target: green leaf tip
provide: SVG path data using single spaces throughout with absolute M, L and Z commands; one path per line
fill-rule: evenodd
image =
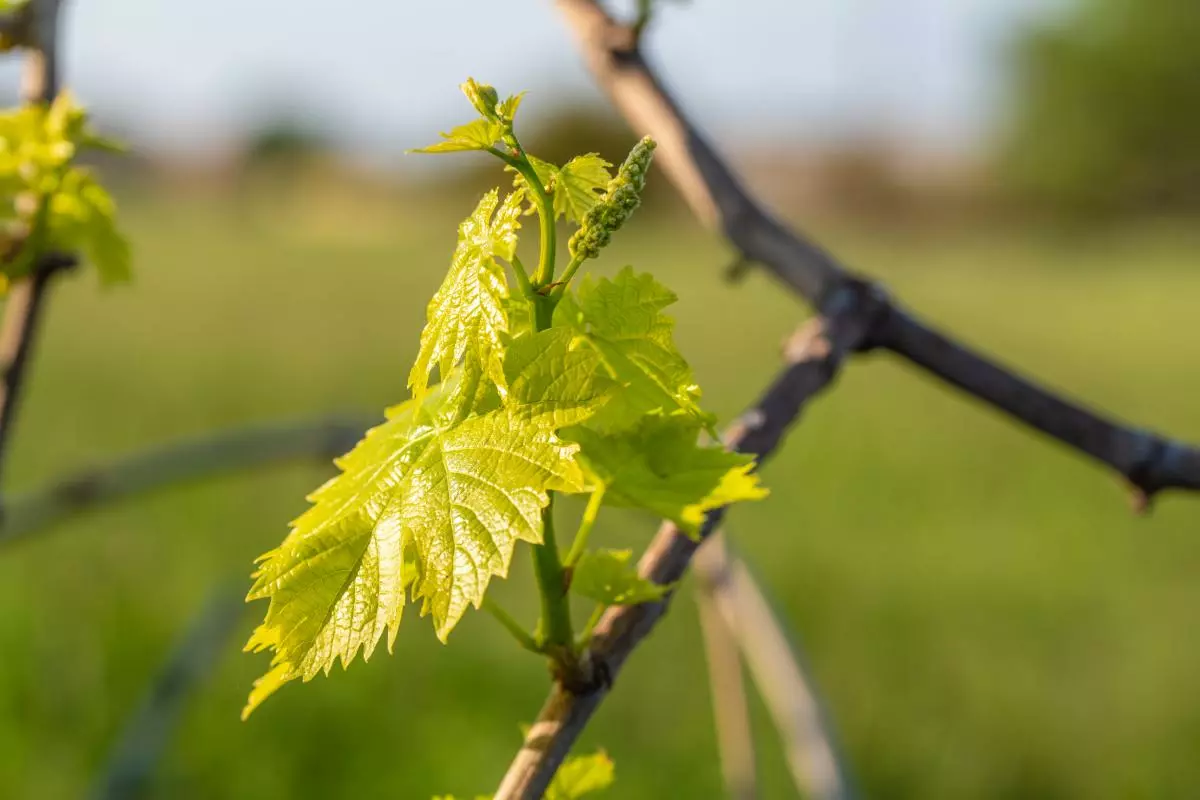
M 455 127 L 451 131 L 441 133 L 442 141 L 426 147 L 413 149 L 407 152 L 429 154 L 471 151 L 488 151 L 511 134 L 513 123 L 524 93 L 511 96 L 501 102 L 495 88 L 490 85 L 477 82 L 474 78 L 469 78 L 459 87 L 480 117 L 474 121 Z
M 491 85 L 477 83 L 472 77 L 459 86 L 477 112 L 484 118 L 496 122 L 501 122 L 497 109 L 499 102 L 499 97 L 495 89 Z

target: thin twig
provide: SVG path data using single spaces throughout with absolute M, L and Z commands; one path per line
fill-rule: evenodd
M 598 623 L 584 660 L 596 679 L 587 690 L 571 689 L 557 682 L 495 795 L 495 800 L 534 800 L 541 797 L 558 767 L 609 690 L 627 658 L 665 614 L 670 598 L 668 594 L 662 601 L 608 609 Z M 797 420 L 805 403 L 829 384 L 848 352 L 842 346 L 856 342 L 865 333 L 860 319 L 852 315 L 840 316 L 835 302 L 833 317 L 814 319 L 797 332 L 784 349 L 788 365 L 753 407 L 726 433 L 725 444 L 732 449 L 752 455 L 759 464 L 777 448 L 788 428 Z M 720 526 L 725 508 L 710 511 L 697 539 L 690 536 L 671 523 L 664 523 L 639 562 L 639 575 L 660 585 L 672 585 L 682 578 L 701 542 Z
M 0 471 L 3 465 L 39 324 L 48 287 L 60 270 L 52 261 L 38 259 L 32 274 L 15 283 L 10 290 L 0 331 Z M 27 5 L 8 15 L 6 22 L 10 23 L 4 34 L 28 50 L 22 83 L 22 97 L 25 103 L 51 102 L 59 92 L 58 43 L 58 20 L 61 0 L 31 0 Z
M 708 668 L 716 734 L 722 771 L 728 795 L 733 800 L 754 800 L 758 796 L 757 769 L 752 727 L 741 659 L 731 629 L 721 614 L 713 585 L 702 580 L 697 587 L 696 597 Z M 707 546 L 699 550 L 698 560 L 709 550 Z
M 695 559 L 695 569 L 700 587 L 712 598 L 712 603 L 744 656 L 753 679 L 775 722 L 793 778 L 801 796 L 815 800 L 843 800 L 850 796 L 844 763 L 839 757 L 811 680 L 806 676 L 787 634 L 773 613 L 769 603 L 744 563 L 730 553 L 724 535 L 718 532 L 701 547 Z
M 106 766 L 91 795 L 96 800 L 124 800 L 142 795 L 178 722 L 190 690 L 211 672 L 244 609 L 244 587 L 240 581 L 218 585 L 193 622 L 181 637 L 136 710 L 130 717 L 121 736 L 110 755 Z
M 243 428 L 155 447 L 51 483 L 47 486 L 0 501 L 0 546 L 5 546 L 70 517 L 134 495 L 235 470 L 244 470 L 268 464 L 305 458 L 330 459 L 347 451 L 377 419 L 332 417 L 318 420 Z
M 847 269 L 822 248 L 773 218 L 745 189 L 672 98 L 639 50 L 637 30 L 610 17 L 595 0 L 556 0 L 596 80 L 638 134 L 652 135 L 658 142 L 656 158 L 701 222 L 725 234 L 747 260 L 761 265 L 823 313 L 830 299 L 853 287 L 862 303 L 854 313 L 872 320 L 866 336 L 854 348 L 860 351 L 878 348 L 895 353 L 951 385 L 1108 466 L 1120 474 L 1134 491 L 1135 506 L 1144 509 L 1158 492 L 1169 489 L 1200 490 L 1200 449 L 1147 431 L 1135 429 L 1053 393 L 931 327 L 888 298 L 886 292 Z

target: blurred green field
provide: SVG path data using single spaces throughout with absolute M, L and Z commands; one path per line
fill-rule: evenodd
M 1200 501 L 1166 496 L 1149 519 L 1131 516 L 1127 498 L 1109 474 L 968 402 L 886 356 L 855 363 L 809 413 L 764 475 L 775 496 L 732 517 L 731 530 L 791 624 L 826 698 L 862 795 L 880 798 L 1158 798 L 1196 796 L 1200 776 Z M 54 298 L 8 472 L 15 489 L 157 440 L 225 426 L 344 410 L 377 410 L 401 398 L 427 300 L 441 278 L 463 207 L 374 205 L 362 199 L 293 197 L 266 204 L 162 197 L 125 209 L 136 248 L 137 284 L 99 293 L 88 276 L 69 281 Z M 178 489 L 82 518 L 0 553 L 0 797 L 42 799 L 82 797 L 147 684 L 215 581 L 248 575 L 252 558 L 276 544 L 327 468 L 309 463 Z M 268 659 L 239 652 L 263 605 L 251 607 L 210 681 L 199 688 L 158 772 L 152 798 L 426 798 L 439 791 L 467 795 L 492 790 L 547 690 L 546 670 L 482 615 L 469 615 L 444 648 L 414 613 L 404 624 L 394 655 L 279 693 L 246 724 L 237 719 L 245 693 Z M 926 316 L 1052 383 L 1128 418 L 1200 441 L 1200 335 L 1196 335 L 1200 238 L 1164 229 L 1084 244 L 973 234 L 909 235 L 818 230 L 837 252 L 884 280 Z M 687 222 L 640 221 L 599 266 L 609 272 L 632 260 L 679 291 L 678 334 L 713 407 L 728 420 L 753 398 L 776 370 L 779 342 L 806 313 L 762 274 L 735 288 L 719 279 L 730 249 Z M 632 660 L 584 740 L 614 756 L 620 798 L 719 797 L 721 788 L 694 602 L 685 587 L 666 623 Z M 794 796 L 765 715 L 756 707 L 766 798 Z M 654 531 L 652 519 L 612 512 L 596 538 L 639 547 Z M 534 605 L 526 556 L 497 591 L 530 621 Z

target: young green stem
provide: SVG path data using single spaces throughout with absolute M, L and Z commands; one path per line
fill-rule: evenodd
M 567 576 L 560 559 L 553 522 L 554 493 L 550 492 L 543 514 L 543 543 L 533 547 L 534 570 L 540 594 L 542 611 L 535 636 L 538 651 L 550 655 L 565 676 L 577 667 L 570 613 Z M 556 219 L 552 201 L 530 161 L 514 135 L 510 130 L 505 139 L 512 152 L 490 147 L 489 151 L 521 174 L 531 193 L 539 219 L 540 237 L 539 263 L 530 283 L 529 296 L 533 305 L 535 330 L 542 331 L 551 328 L 555 300 L 542 291 L 553 281 L 556 252 Z M 520 261 L 513 261 L 522 272 Z
M 535 639 L 517 622 L 513 616 L 489 597 L 485 597 L 482 608 L 494 617 L 516 640 L 521 647 L 535 653 L 542 652 Z
M 537 632 L 537 641 L 543 651 L 552 653 L 565 651 L 570 652 L 573 646 L 573 638 L 565 572 L 559 557 L 553 522 L 554 497 L 552 493 L 549 502 L 543 513 L 544 536 L 542 545 L 533 547 L 535 573 L 541 597 L 542 615 Z
M 513 270 L 518 284 L 521 291 L 524 296 L 532 301 L 533 296 L 535 293 L 530 283 L 529 274 L 523 264 L 519 257 L 514 254 L 512 261 Z
M 576 565 L 586 549 L 587 542 L 600 510 L 606 488 L 602 485 L 591 494 L 583 515 L 580 525 L 564 563 L 565 568 L 572 568 Z
M 556 219 L 552 199 L 545 189 L 532 164 L 514 135 L 511 139 L 515 154 L 506 153 L 496 148 L 489 148 L 488 151 L 499 158 L 522 175 L 533 196 L 532 198 L 539 217 L 540 243 L 539 264 L 532 280 L 533 287 L 539 291 L 554 280 L 554 267 L 556 255 Z
M 595 628 L 601 619 L 607 607 L 602 604 L 598 604 L 593 611 L 580 634 L 577 643 L 577 647 L 581 650 L 590 644 Z

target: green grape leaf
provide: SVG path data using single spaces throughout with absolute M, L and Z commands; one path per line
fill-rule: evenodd
M 691 534 L 698 531 L 708 510 L 741 501 L 758 500 L 768 495 L 753 470 L 753 457 L 730 452 L 719 446 L 703 447 L 697 441 L 701 428 L 698 420 L 680 413 L 647 415 L 635 428 L 607 434 L 600 433 L 587 426 L 575 426 L 563 435 L 581 446 L 580 458 L 595 481 L 605 486 L 604 502 L 612 505 L 641 508 L 671 520 Z
M 575 347 L 573 332 L 564 328 L 552 328 L 545 331 L 522 336 L 512 341 L 508 347 L 504 368 L 510 392 L 509 406 L 531 416 L 546 414 L 557 428 L 578 424 L 594 414 L 597 408 L 610 399 L 617 385 L 599 372 L 600 360 L 598 353 L 589 348 Z
M 585 553 L 574 567 L 570 587 L 572 592 L 605 605 L 634 605 L 659 600 L 672 588 L 657 584 L 641 577 L 632 563 L 632 551 L 604 549 Z
M 618 430 L 635 425 L 647 414 L 656 411 L 670 412 L 681 408 L 707 428 L 714 422 L 696 403 L 699 392 L 691 369 L 676 347 L 673 335 L 674 321 L 660 312 L 677 300 L 676 295 L 646 274 L 639 275 L 627 266 L 614 280 L 584 281 L 575 296 L 566 292 L 555 311 L 554 324 L 569 327 L 599 353 L 609 375 L 625 387 L 588 425 L 599 430 Z
M 559 768 L 545 795 L 545 800 L 574 800 L 610 787 L 615 779 L 613 762 L 605 752 L 601 751 L 587 756 L 573 756 L 566 759 Z
M 427 307 L 427 324 L 422 333 L 419 353 L 409 376 L 409 385 L 418 400 L 426 389 L 431 371 L 436 364 L 444 377 L 468 353 L 477 359 L 487 377 L 503 388 L 505 382 L 503 367 L 504 341 L 508 332 L 506 301 L 508 297 L 507 277 L 496 257 L 511 259 L 515 253 L 522 195 L 519 191 L 511 192 L 499 206 L 498 191 L 492 190 L 481 199 L 476 209 L 459 227 L 459 237 L 449 273 Z
M 248 599 L 270 599 L 266 618 L 246 647 L 251 650 L 274 649 L 271 671 L 257 682 L 244 711 L 245 716 L 285 682 L 330 671 L 339 657 L 346 667 L 361 648 L 366 659 L 386 632 L 390 651 L 407 593 L 432 615 L 436 633 L 443 642 L 469 605 L 479 606 L 492 576 L 506 576 L 517 540 L 540 544 L 543 534 L 541 514 L 548 501 L 547 491 L 580 492 L 584 481 L 575 459 L 576 446 L 557 438 L 552 414 L 530 414 L 522 408 L 500 408 L 464 418 L 464 403 L 476 398 L 462 369 L 419 404 L 414 400 L 390 410 L 385 423 L 371 430 L 352 451 L 335 462 L 342 472 L 308 497 L 313 505 L 292 524 L 292 530 L 279 548 L 262 557 Z
M 82 149 L 115 146 L 98 136 L 89 128 L 87 115 L 69 92 L 62 92 L 49 106 L 34 104 L 0 114 L 0 193 L 7 199 L 0 206 L 0 219 L 4 224 L 4 259 L 0 271 L 5 279 L 17 279 L 31 272 L 40 255 L 51 250 L 70 252 L 82 250 L 96 266 L 103 282 L 112 283 L 129 279 L 130 247 L 115 225 L 115 203 L 89 172 L 72 163 Z
M 454 128 L 449 132 L 440 133 L 444 141 L 410 151 L 417 153 L 432 154 L 469 151 L 485 151 L 493 147 L 502 137 L 505 131 L 504 125 L 499 122 L 481 118 Z
M 115 221 L 115 204 L 110 195 L 87 173 L 81 170 L 72 170 L 62 180 L 59 191 L 51 197 L 49 219 L 50 237 L 55 246 L 66 251 L 82 250 L 97 269 L 103 283 L 110 284 L 128 281 L 131 276 L 129 244 L 117 228 Z
M 507 98 L 496 107 L 496 112 L 501 119 L 511 125 L 514 119 L 526 92 L 521 92 Z
M 609 169 L 612 165 L 594 152 L 570 159 L 559 171 L 555 181 L 554 204 L 556 215 L 564 216 L 576 222 L 581 222 L 588 211 L 598 203 L 605 188 L 611 179 Z
M 508 320 L 509 334 L 514 337 L 519 337 L 533 332 L 535 325 L 532 307 L 529 300 L 523 295 L 516 293 L 506 298 L 503 304 Z
M 611 179 L 609 169 L 612 165 L 595 153 L 589 153 L 572 159 L 561 167 L 532 156 L 528 157 L 545 190 L 551 193 L 556 218 L 564 217 L 577 223 L 582 222 L 584 215 L 600 201 L 604 190 Z M 517 172 L 513 184 L 519 188 L 527 188 L 524 176 Z M 509 171 L 515 172 L 514 168 L 508 167 Z

